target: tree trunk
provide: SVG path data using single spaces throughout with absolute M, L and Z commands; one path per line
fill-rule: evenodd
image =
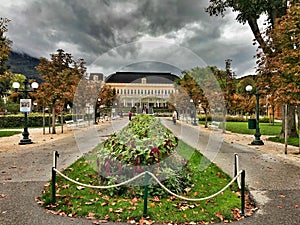
M 55 123 L 56 125 L 56 117 L 55 119 L 56 115 L 56 106 L 54 103 L 52 106 L 52 134 L 56 134 Z
M 285 136 L 285 123 L 287 123 L 287 132 L 288 137 L 298 137 L 296 126 L 296 124 L 295 105 L 288 105 L 288 109 L 287 122 L 285 119 L 285 107 L 283 107 L 283 114 L 282 123 L 282 127 L 280 135 L 280 138 L 284 138 Z
M 298 107 L 296 109 L 297 113 L 297 117 L 298 127 L 298 132 L 300 132 L 300 104 L 296 106 Z
M 204 109 L 205 115 L 205 128 L 208 128 L 208 111 L 205 107 Z

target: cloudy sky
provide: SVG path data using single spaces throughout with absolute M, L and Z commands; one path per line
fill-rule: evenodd
M 230 12 L 223 18 L 209 16 L 205 11 L 209 0 L 83 0 L 0 0 L 0 17 L 5 17 L 10 19 L 7 36 L 13 41 L 13 50 L 26 53 L 32 56 L 49 58 L 50 54 L 54 53 L 60 48 L 73 55 L 75 59 L 83 58 L 87 62 L 88 72 L 102 72 L 106 75 L 116 71 L 122 70 L 127 66 L 132 69 L 143 62 L 148 62 L 144 68 L 157 71 L 160 67 L 154 67 L 151 62 L 161 62 L 182 70 L 197 66 L 203 66 L 207 65 L 216 66 L 221 69 L 225 69 L 225 59 L 232 59 L 232 69 L 238 77 L 255 73 L 255 56 L 256 46 L 252 45 L 253 36 L 248 25 L 242 25 L 235 21 L 235 15 Z

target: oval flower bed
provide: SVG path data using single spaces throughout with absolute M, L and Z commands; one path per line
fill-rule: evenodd
M 179 140 L 154 117 L 147 115 L 139 115 L 132 120 L 129 125 L 119 132 L 111 135 L 109 139 L 80 159 L 64 171 L 66 175 L 75 180 L 93 185 L 110 185 L 124 181 L 144 171 L 149 171 L 156 175 L 166 187 L 172 191 L 188 198 L 202 198 L 213 194 L 220 190 L 231 180 L 229 176 L 221 171 L 213 162 L 204 170 L 199 170 L 200 160 L 207 160 L 197 151 Z M 83 217 L 94 220 L 94 224 L 110 221 L 133 223 L 137 222 L 149 224 L 154 222 L 167 223 L 215 223 L 220 221 L 229 222 L 242 217 L 239 213 L 240 201 L 237 185 L 233 184 L 230 189 L 226 189 L 222 194 L 208 200 L 197 202 L 184 201 L 170 195 L 152 180 L 149 186 L 148 217 L 143 219 L 143 181 L 142 177 L 133 184 L 110 189 L 97 189 L 85 188 L 71 183 L 58 176 L 57 181 L 57 204 L 51 204 L 51 189 L 48 183 L 43 195 L 39 200 L 50 212 L 64 216 Z

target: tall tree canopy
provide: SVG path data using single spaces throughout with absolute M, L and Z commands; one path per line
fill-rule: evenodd
M 261 77 L 261 86 L 268 86 L 268 94 L 272 97 L 273 101 L 288 105 L 289 110 L 286 112 L 288 115 L 287 121 L 283 120 L 283 127 L 281 133 L 282 138 L 285 132 L 284 131 L 285 121 L 288 125 L 288 136 L 297 136 L 295 113 L 295 105 L 297 104 L 299 109 L 300 89 L 300 53 L 299 49 L 300 37 L 300 3 L 295 3 L 288 9 L 286 15 L 276 20 L 273 28 L 268 30 L 268 44 L 272 51 L 264 54 L 258 54 Z
M 245 24 L 247 22 L 255 38 L 259 45 L 265 53 L 271 51 L 265 40 L 263 36 L 263 31 L 260 30 L 258 21 L 261 15 L 266 14 L 268 18 L 268 22 L 272 28 L 275 23 L 276 19 L 286 14 L 286 10 L 288 6 L 288 0 L 209 0 L 210 4 L 206 10 L 211 16 L 220 16 L 218 15 L 225 16 L 226 9 L 230 9 L 238 13 L 236 19 L 239 22 Z
M 276 57 L 280 57 L 280 49 L 279 45 L 271 45 L 269 36 L 272 29 L 274 29 L 279 19 L 286 15 L 290 6 L 300 4 L 295 0 L 227 0 L 210 0 L 210 4 L 206 10 L 211 16 L 213 15 L 217 16 L 219 15 L 224 16 L 227 9 L 230 9 L 238 13 L 236 20 L 244 24 L 247 23 L 251 29 L 256 41 L 257 41 L 262 52 L 261 57 L 270 58 Z M 292 108 L 288 110 L 290 113 L 289 118 L 286 122 L 288 123 L 288 132 L 293 136 L 297 136 L 297 133 L 292 131 L 296 125 L 295 120 L 295 111 L 292 106 L 288 106 Z M 258 25 L 258 21 L 261 15 L 267 15 L 268 23 L 268 28 L 266 32 L 260 29 Z M 268 91 L 276 90 L 279 86 L 275 85 L 271 82 L 271 78 L 276 74 L 272 73 L 265 73 L 261 76 L 265 76 L 264 80 L 268 79 L 269 86 Z M 281 136 L 284 132 L 285 121 L 283 120 Z M 278 63 L 283 61 L 273 61 L 274 64 Z M 265 89 L 267 87 L 263 86 L 260 90 Z M 292 43 L 291 39 L 286 43 Z M 280 79 L 276 79 L 277 82 L 280 82 Z M 290 37 L 286 37 L 287 39 L 292 38 Z M 290 79 L 287 80 L 291 81 Z M 299 38 L 298 41 L 299 44 Z
M 80 80 L 84 75 L 86 71 L 84 59 L 80 59 L 77 61 L 74 60 L 71 54 L 65 53 L 63 49 L 58 49 L 56 54 L 51 54 L 51 59 L 50 61 L 45 58 L 40 58 L 41 63 L 37 66 L 37 70 L 42 74 L 42 78 L 45 82 L 41 84 L 38 93 L 42 106 L 50 106 L 52 109 L 52 133 L 56 133 L 55 128 L 55 122 L 56 110 L 57 106 L 64 108 L 66 101 L 72 101 L 78 84 Z
M 7 65 L 6 67 L 6 62 L 8 59 L 11 48 L 10 46 L 12 42 L 5 36 L 5 34 L 8 30 L 7 25 L 9 21 L 9 19 L 5 18 L 0 18 L 0 97 L 1 97 L 5 96 L 7 91 L 9 88 L 11 74 L 7 72 L 8 70 Z

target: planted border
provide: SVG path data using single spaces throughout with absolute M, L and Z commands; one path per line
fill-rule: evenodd
M 80 187 L 69 182 L 58 176 L 57 183 L 57 202 L 54 206 L 50 204 L 51 197 L 49 184 L 48 183 L 43 196 L 39 199 L 41 203 L 54 214 L 74 217 L 78 216 L 102 222 L 110 221 L 127 222 L 143 221 L 142 215 L 143 211 L 142 187 L 136 186 L 129 186 L 118 188 L 104 190 L 100 190 Z M 229 222 L 240 217 L 238 209 L 240 205 L 239 193 L 235 184 L 220 195 L 207 201 L 197 202 L 189 202 L 180 200 L 173 196 L 168 195 L 160 188 L 155 188 L 156 184 L 151 184 L 152 192 L 149 193 L 150 196 L 147 223 L 155 222 L 186 223 L 194 222 L 203 223 L 225 221 Z M 229 176 L 221 171 L 216 165 L 212 164 L 204 171 L 199 171 L 199 165 L 204 156 L 197 151 L 181 141 L 177 141 L 176 145 L 179 156 L 188 161 L 182 169 L 182 171 L 186 171 L 185 177 L 190 181 L 183 182 L 185 186 L 182 190 L 178 190 L 179 194 L 191 198 L 200 198 L 208 196 L 215 193 L 223 187 L 231 180 Z M 99 158 L 94 158 L 104 146 L 115 141 L 109 140 L 109 141 L 91 152 L 87 157 L 80 159 L 64 171 L 66 175 L 81 182 L 95 185 L 112 184 L 118 182 L 114 179 L 110 180 L 106 177 L 103 180 L 103 174 L 99 174 L 99 170 L 95 170 L 95 165 L 101 168 L 97 162 L 93 165 L 92 161 Z M 134 165 L 139 154 L 131 154 L 135 157 L 130 158 L 128 165 L 133 165 L 133 170 L 144 164 Z M 161 158 L 151 157 L 151 151 L 155 146 L 149 145 L 149 160 L 156 162 Z M 149 131 L 143 130 L 139 130 L 138 136 L 145 136 Z M 165 181 L 171 181 L 170 184 L 177 182 L 171 176 Z M 171 191 L 176 192 L 175 187 L 168 187 Z M 142 126 L 152 127 L 139 121 Z M 112 139 L 119 136 L 119 134 L 114 134 Z M 125 147 L 131 146 L 123 142 Z M 121 157 L 117 153 L 115 157 Z M 116 165 L 110 165 L 111 168 Z M 125 130 L 122 130 L 123 135 Z

